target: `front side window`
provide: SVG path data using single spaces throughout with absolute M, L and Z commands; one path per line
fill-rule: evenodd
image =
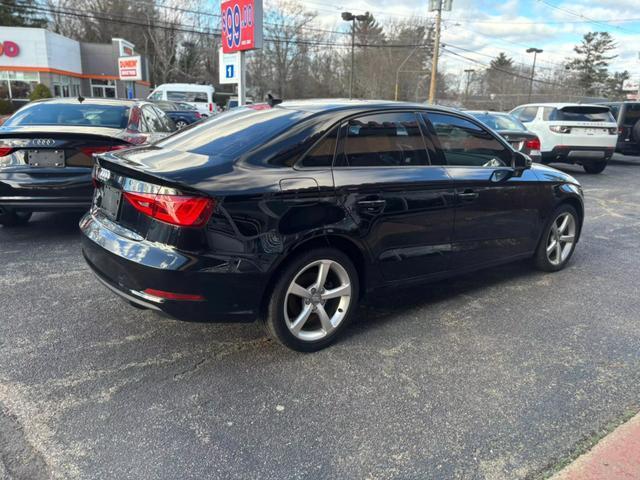
M 512 152 L 495 138 L 490 132 L 470 121 L 456 116 L 438 113 L 429 113 L 425 117 L 431 122 L 446 164 L 456 166 L 491 167 L 507 166 L 511 164 Z
M 535 120 L 537 115 L 538 107 L 534 106 L 524 107 L 518 114 L 517 117 L 521 122 L 526 123 Z
M 374 114 L 352 119 L 346 124 L 342 151 L 337 160 L 336 166 L 349 167 L 385 167 L 416 166 L 429 165 L 429 160 L 425 144 L 421 133 L 416 115 L 412 112 Z
M 179 101 L 199 103 L 208 103 L 208 97 L 207 92 L 176 91 L 167 91 L 167 100 L 174 101 Z

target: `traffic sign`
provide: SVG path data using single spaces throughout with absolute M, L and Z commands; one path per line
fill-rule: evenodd
M 219 50 L 219 84 L 237 84 L 240 80 L 240 63 L 240 52 L 230 53 L 225 53 L 221 47 Z

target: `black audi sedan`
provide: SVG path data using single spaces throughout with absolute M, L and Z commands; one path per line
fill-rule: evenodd
M 584 213 L 581 187 L 573 177 L 549 167 L 536 164 L 471 116 L 452 110 L 402 102 L 334 101 L 285 102 L 271 109 L 238 108 L 148 146 L 97 155 L 94 177 L 97 187 L 93 207 L 81 220 L 84 258 L 103 284 L 136 307 L 161 311 L 180 319 L 198 321 L 250 321 L 259 318 L 273 337 L 290 348 L 312 352 L 333 342 L 354 315 L 359 299 L 372 291 L 387 295 L 390 287 L 438 279 L 528 257 L 540 268 L 547 271 L 561 270 L 570 259 L 580 235 Z
M 126 148 L 159 140 L 175 130 L 173 123 L 161 110 L 148 102 L 106 99 L 80 99 L 55 99 L 32 102 L 16 112 L 0 128 L 0 225 L 11 226 L 27 223 L 33 211 L 88 210 L 91 204 L 93 191 L 91 174 L 93 166 L 93 154 Z

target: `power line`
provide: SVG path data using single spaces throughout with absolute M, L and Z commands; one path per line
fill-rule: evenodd
M 539 2 L 549 7 L 567 14 L 581 18 L 585 20 L 586 22 L 611 28 L 615 28 L 629 33 L 636 33 L 615 25 L 610 25 L 609 23 L 591 18 L 584 15 L 560 6 L 554 4 L 546 0 L 536 0 Z

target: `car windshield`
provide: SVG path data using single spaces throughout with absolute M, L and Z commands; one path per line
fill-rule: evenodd
M 521 122 L 510 115 L 506 114 L 475 113 L 472 113 L 473 116 L 494 130 L 505 130 L 526 131 L 526 127 Z
M 549 119 L 553 121 L 570 121 L 593 122 L 611 122 L 616 123 L 608 107 L 571 106 L 558 109 L 554 109 L 551 113 Z
M 216 156 L 222 159 L 232 159 L 272 138 L 279 133 L 287 129 L 309 114 L 305 112 L 280 108 L 257 110 L 250 107 L 242 107 L 218 115 L 194 126 L 181 131 L 156 143 L 158 147 L 210 156 Z
M 130 107 L 118 105 L 80 104 L 48 103 L 33 103 L 22 108 L 6 121 L 4 126 L 47 125 L 86 126 L 93 127 L 126 128 L 128 121 Z

